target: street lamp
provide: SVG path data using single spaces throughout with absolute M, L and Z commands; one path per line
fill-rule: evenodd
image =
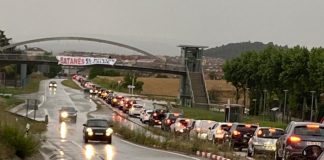
M 288 90 L 283 90 L 285 95 L 284 102 L 284 106 L 282 118 L 282 122 L 284 122 L 285 117 L 286 113 L 286 104 L 287 94 Z
M 312 100 L 311 104 L 311 108 L 310 121 L 314 120 L 312 119 L 313 117 L 313 104 L 314 100 L 312 99 L 314 99 L 314 95 L 316 91 L 309 91 L 312 93 L 312 97 L 311 102 Z
M 267 89 L 263 90 L 264 94 L 264 102 L 263 111 L 265 114 L 266 106 L 266 96 L 267 90 L 265 90 Z
M 256 106 L 257 108 L 256 101 L 258 101 L 254 98 L 253 100 L 252 98 L 253 104 L 254 102 L 255 107 L 253 111 L 253 115 L 255 115 L 256 111 Z

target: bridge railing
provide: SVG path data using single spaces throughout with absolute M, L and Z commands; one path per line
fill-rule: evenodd
M 38 55 L 40 56 L 36 55 L 32 55 L 32 56 L 24 54 L 0 54 L 0 59 L 3 60 L 17 60 L 18 62 L 18 60 L 22 61 L 20 60 L 29 61 L 57 61 L 56 58 L 57 57 L 52 56 Z
M 151 62 L 143 63 L 126 63 L 122 61 L 118 60 L 116 61 L 118 62 L 114 65 L 121 66 L 137 67 L 141 68 L 154 69 L 166 70 L 177 71 L 185 71 L 185 67 L 181 65 L 164 63 L 149 63 Z M 17 54 L 0 54 L 0 60 L 4 60 L 15 61 L 15 60 L 20 61 L 31 61 L 50 62 L 57 62 L 57 60 L 55 56 L 37 55 Z

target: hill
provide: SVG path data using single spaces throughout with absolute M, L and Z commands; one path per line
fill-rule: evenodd
M 271 42 L 270 42 L 267 44 L 265 44 L 261 42 L 242 42 L 240 43 L 230 43 L 226 45 L 223 45 L 218 47 L 207 49 L 204 51 L 204 55 L 207 57 L 219 58 L 228 59 L 233 58 L 238 56 L 242 53 L 248 51 L 257 50 L 261 50 L 265 48 L 270 45 L 275 45 Z

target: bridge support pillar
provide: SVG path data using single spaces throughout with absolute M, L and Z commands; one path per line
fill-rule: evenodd
M 180 93 L 179 91 L 180 95 L 180 102 L 181 106 L 189 106 L 193 105 L 190 103 L 192 102 L 188 86 L 188 77 L 186 75 L 182 75 L 184 76 L 181 76 L 180 81 Z
M 27 81 L 27 64 L 20 64 L 20 76 L 21 86 L 24 87 L 26 85 Z

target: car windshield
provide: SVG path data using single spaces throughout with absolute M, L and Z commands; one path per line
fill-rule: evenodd
M 139 105 L 133 105 L 134 108 L 143 108 L 143 106 Z
M 170 113 L 169 118 L 172 119 L 182 118 L 182 115 L 180 114 L 171 114 Z
M 108 122 L 105 120 L 90 120 L 87 122 L 87 126 L 90 127 L 108 127 Z
M 257 137 L 264 138 L 272 138 L 276 139 L 280 137 L 280 136 L 284 134 L 284 131 L 279 129 L 263 128 L 261 130 L 260 128 L 257 132 Z
M 226 124 L 222 124 L 221 127 L 221 129 L 225 131 L 229 131 L 231 127 L 232 126 L 230 126 Z
M 77 111 L 72 107 L 63 107 L 62 110 L 64 111 L 73 112 Z
M 295 126 L 294 133 L 294 134 L 299 135 L 314 136 L 323 136 L 324 138 L 324 127 L 314 128 L 309 128 L 306 126 L 297 126 L 296 128 Z
M 188 126 L 188 121 L 187 121 L 184 119 L 178 121 L 184 126 Z
M 254 133 L 257 128 L 257 126 L 249 125 L 238 125 L 236 129 L 236 130 L 241 132 L 246 133 L 254 134 Z

